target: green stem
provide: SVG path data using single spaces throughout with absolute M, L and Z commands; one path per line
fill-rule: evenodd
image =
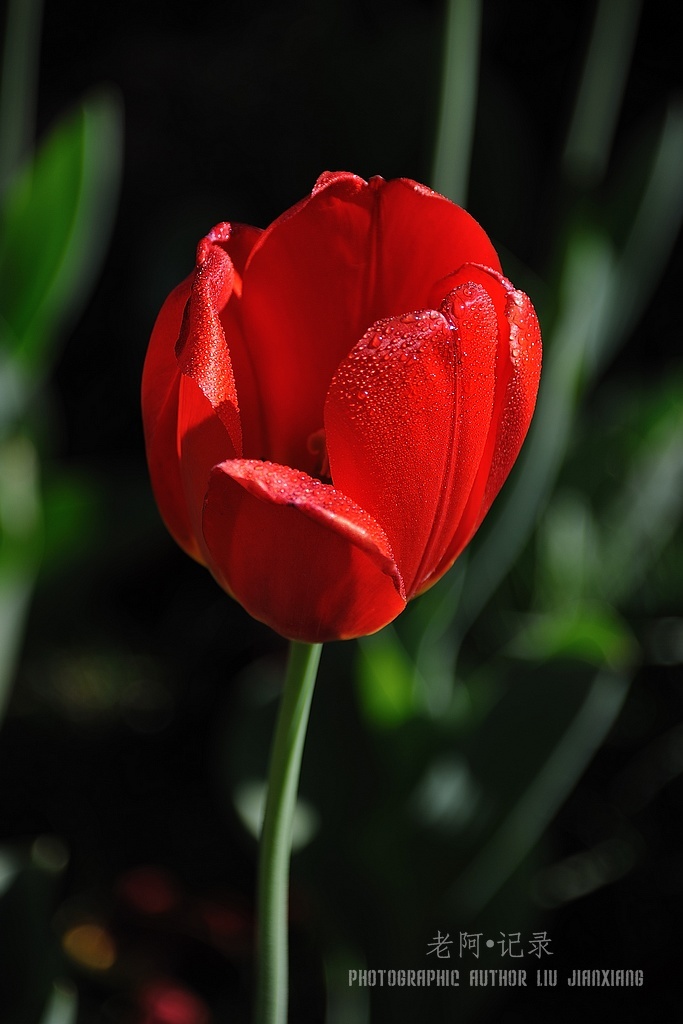
M 38 71 L 38 62 L 42 8 L 42 0 L 11 0 L 7 8 L 6 34 L 0 73 L 0 193 L 4 190 L 33 145 Z
M 288 999 L 288 883 L 293 819 L 303 750 L 310 707 L 322 645 L 292 642 L 284 687 L 271 755 L 265 813 L 261 836 L 258 884 L 257 980 L 256 1024 L 286 1024 Z
M 598 4 L 592 34 L 563 157 L 564 170 L 579 186 L 592 187 L 601 181 L 607 166 L 627 80 L 641 12 L 641 0 L 601 0 Z
M 448 0 L 446 17 L 440 109 L 431 184 L 434 189 L 461 205 L 466 203 L 476 109 L 479 66 L 479 47 L 481 23 L 481 0 Z

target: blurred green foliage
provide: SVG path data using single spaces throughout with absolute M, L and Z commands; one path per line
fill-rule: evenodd
M 57 124 L 36 153 L 17 174 L 4 193 L 0 230 L 0 308 L 2 312 L 2 333 L 0 341 L 4 355 L 12 362 L 16 373 L 30 380 L 43 377 L 54 360 L 54 343 L 87 298 L 102 262 L 111 235 L 121 160 L 121 116 L 116 97 L 110 92 L 89 96 Z
M 5 713 L 18 661 L 30 602 L 45 548 L 45 521 L 56 519 L 54 494 L 65 486 L 56 477 L 51 495 L 45 493 L 40 466 L 42 450 L 49 445 L 50 427 L 44 411 L 45 391 L 59 341 L 88 298 L 99 271 L 112 229 L 121 165 L 121 117 L 117 98 L 107 92 L 85 98 L 73 112 L 62 118 L 34 151 L 32 144 L 31 97 L 34 92 L 40 4 L 15 2 L 9 7 L 0 102 L 4 124 L 0 139 L 0 468 L 0 715 Z M 58 840 L 38 839 L 28 851 L 7 846 L 0 853 L 6 865 L 0 897 L 0 933 L 7 951 L 3 957 L 2 1018 L 16 1023 L 41 1020 L 45 1024 L 73 1024 L 76 1019 L 76 992 L 54 983 L 61 969 L 49 921 L 57 890 L 55 879 L 65 868 L 67 856 Z M 62 533 L 62 551 L 68 552 L 68 536 Z
M 101 266 L 111 231 L 121 165 L 121 115 L 117 98 L 109 92 L 85 98 L 72 113 L 61 119 L 35 153 L 29 151 L 6 178 L 0 204 L 0 469 L 0 707 L 6 702 L 28 599 L 44 546 L 44 523 L 38 451 L 50 429 L 42 419 L 43 388 L 55 358 L 55 346 L 87 298 Z M 3 90 L 15 93 L 24 82 L 13 82 L 4 76 Z M 8 53 L 17 43 L 8 30 L 6 46 Z M 19 27 L 10 15 L 9 30 Z M 16 148 L 5 138 L 5 150 Z M 16 125 L 17 132 L 23 135 L 23 125 Z

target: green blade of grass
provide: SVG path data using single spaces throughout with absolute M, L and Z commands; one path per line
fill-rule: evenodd
M 481 12 L 481 0 L 449 0 L 446 19 L 440 108 L 432 178 L 433 188 L 461 205 L 466 203 L 477 98 Z

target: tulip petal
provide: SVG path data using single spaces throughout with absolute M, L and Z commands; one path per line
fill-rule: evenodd
M 379 315 L 390 315 L 411 309 L 438 308 L 431 298 L 434 282 L 466 263 L 482 264 L 497 271 L 501 270 L 498 255 L 485 232 L 469 213 L 436 192 L 409 179 L 394 179 L 382 183 L 380 209 L 377 216 L 379 290 L 399 304 L 399 308 Z M 451 289 L 443 288 L 438 301 Z
M 542 351 L 540 329 L 535 311 L 527 296 L 514 288 L 507 279 L 489 270 L 484 271 L 499 287 L 496 302 L 497 311 L 502 310 L 502 340 L 499 354 L 494 414 L 479 472 L 457 530 L 428 584 L 432 583 L 447 571 L 473 537 L 510 472 L 526 436 L 534 411 L 540 376 Z M 490 291 L 495 294 L 495 288 L 489 283 Z
M 213 467 L 222 462 L 238 455 L 224 424 L 217 415 L 210 402 L 192 378 L 183 374 L 180 378 L 177 419 L 178 447 L 180 454 L 180 472 L 185 502 L 198 551 L 198 559 L 206 565 L 208 558 L 203 538 L 202 525 L 203 508 Z
M 480 524 L 507 477 L 518 455 L 529 428 L 535 407 L 540 378 L 542 355 L 540 327 L 534 307 L 526 294 L 513 288 L 510 282 L 503 280 L 507 295 L 505 314 L 510 326 L 509 337 L 509 354 L 511 370 L 507 381 L 502 413 L 498 420 L 492 465 L 487 481 L 484 499 L 477 526 Z
M 216 311 L 222 306 L 222 322 L 229 327 L 232 349 L 239 375 L 240 393 L 254 391 L 253 374 L 247 363 L 234 302 L 227 302 L 233 290 L 241 293 L 241 275 L 247 258 L 261 231 L 253 228 L 220 224 L 200 244 L 199 268 L 169 295 L 157 319 L 145 362 L 142 385 L 142 408 L 148 461 L 155 498 L 169 531 L 188 554 L 201 561 L 201 511 L 211 467 L 237 451 L 225 428 L 231 427 L 235 440 L 239 440 L 239 416 L 236 403 L 235 384 L 221 324 L 216 322 Z M 200 471 L 205 472 L 203 489 L 198 485 Z M 248 407 L 258 409 L 258 403 L 251 401 Z M 214 355 L 218 358 L 215 367 L 210 363 Z M 185 465 L 180 468 L 185 448 Z M 201 464 L 212 458 L 207 468 Z
M 251 457 L 263 457 L 265 453 L 264 426 L 260 392 L 251 356 L 243 335 L 241 310 L 242 280 L 245 265 L 253 247 L 263 233 L 261 229 L 239 224 L 224 223 L 214 227 L 207 237 L 222 247 L 231 259 L 234 268 L 231 298 L 219 312 L 221 322 L 230 356 L 237 394 L 242 432 L 243 453 Z
M 175 344 L 179 333 L 185 307 L 191 288 L 191 277 L 171 291 L 158 316 L 152 334 L 144 366 L 142 382 L 142 400 L 143 422 L 148 465 L 155 498 L 164 522 L 177 543 L 192 557 L 200 560 L 200 553 L 187 509 L 180 468 L 177 429 L 177 418 L 180 382 L 181 377 L 175 355 Z
M 181 372 L 196 383 L 229 433 L 235 453 L 243 454 L 243 423 L 245 428 L 244 436 L 254 455 L 262 444 L 261 409 L 252 362 L 243 338 L 239 305 L 242 288 L 242 273 L 249 254 L 262 233 L 259 229 L 239 225 L 219 224 L 198 244 L 196 268 L 179 338 L 176 347 L 176 355 Z
M 232 293 L 235 267 L 225 250 L 207 237 L 200 242 L 197 249 L 196 267 L 190 298 L 186 307 L 180 334 L 176 347 L 176 354 L 181 372 L 196 383 L 227 430 L 236 454 L 242 453 L 242 433 L 237 394 L 232 364 L 220 315 Z
M 456 369 L 457 391 L 457 428 L 448 478 L 445 482 L 445 494 L 440 532 L 435 531 L 435 538 L 423 561 L 416 594 L 421 592 L 434 581 L 434 566 L 440 567 L 444 554 L 461 531 L 469 509 L 477 498 L 478 483 L 482 474 L 482 467 L 489 464 L 490 440 L 501 388 L 500 325 L 499 305 L 491 290 L 473 276 L 471 267 L 464 267 L 462 273 L 464 279 L 443 301 L 440 309 L 454 328 L 457 340 Z
M 288 638 L 310 642 L 348 638 L 375 632 L 405 608 L 405 591 L 387 537 L 374 519 L 339 491 L 299 471 L 272 463 L 237 459 L 224 462 L 213 470 L 204 511 L 204 537 L 209 556 L 209 567 L 220 584 L 254 616 Z
M 375 323 L 341 364 L 330 387 L 325 410 L 328 455 L 334 484 L 368 510 L 387 532 L 410 598 L 433 570 L 458 524 L 475 480 L 488 433 L 494 400 L 497 327 L 495 308 L 484 287 L 470 282 L 454 290 L 446 315 L 429 310 Z
M 374 178 L 368 183 L 351 174 L 329 173 L 320 178 L 312 195 L 273 223 L 259 239 L 245 267 L 242 305 L 244 330 L 249 342 L 265 410 L 268 458 L 313 473 L 316 467 L 307 446 L 308 438 L 321 429 L 326 391 L 337 367 L 373 322 L 430 306 L 434 281 L 443 278 L 469 259 L 499 268 L 498 258 L 485 233 L 467 213 L 443 197 L 411 181 Z
M 178 448 L 180 452 L 183 487 L 194 535 L 197 539 L 203 562 L 207 559 L 202 530 L 202 513 L 212 468 L 224 460 L 242 456 L 242 418 L 233 364 L 239 372 L 239 399 L 248 411 L 245 419 L 252 436 L 247 439 L 256 446 L 260 428 L 260 403 L 256 396 L 256 385 L 241 331 L 238 299 L 241 292 L 241 272 L 251 249 L 261 234 L 259 230 L 221 223 L 198 245 L 196 270 L 176 351 L 182 375 L 179 391 L 178 412 Z

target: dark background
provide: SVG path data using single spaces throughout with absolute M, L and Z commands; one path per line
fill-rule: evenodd
M 266 762 L 268 711 L 252 695 L 272 692 L 284 663 L 285 643 L 247 615 L 173 545 L 157 517 L 146 476 L 139 408 L 139 377 L 153 320 L 167 292 L 191 269 L 196 242 L 215 222 L 230 219 L 264 226 L 305 194 L 323 169 L 430 179 L 442 50 L 442 6 L 431 2 L 183 4 L 124 1 L 112 6 L 45 0 L 38 105 L 39 136 L 83 92 L 106 82 L 119 93 L 125 114 L 125 161 L 119 208 L 107 261 L 91 300 L 60 352 L 45 401 L 51 425 L 43 473 L 68 477 L 72 517 L 67 539 L 51 543 L 33 602 L 12 703 L 0 740 L 0 826 L 9 849 L 32 850 L 34 870 L 48 878 L 39 895 L 2 912 L 2 944 L 16 961 L 6 994 L 17 1024 L 38 1021 L 36 1009 L 15 1009 L 55 971 L 79 984 L 80 1022 L 165 1022 L 145 985 L 179 983 L 199 1001 L 182 1020 L 201 1024 L 206 1006 L 217 1020 L 248 1020 L 254 849 L 230 801 L 230 789 L 246 764 Z M 608 1018 L 666 1023 L 677 1019 L 680 991 L 682 742 L 676 730 L 683 717 L 680 657 L 654 658 L 653 623 L 682 615 L 675 563 L 626 614 L 646 654 L 618 724 L 546 835 L 538 864 L 573 856 L 583 843 L 601 845 L 613 817 L 637 831 L 635 859 L 560 907 L 539 906 L 490 921 L 490 933 L 548 930 L 557 968 L 634 967 L 646 970 L 646 991 L 535 991 L 490 996 L 464 1009 L 465 1018 L 486 1024 Z M 304 787 L 327 811 L 324 833 L 295 864 L 293 963 L 298 1021 L 321 1021 L 324 995 L 321 947 L 363 949 L 369 966 L 428 966 L 423 957 L 435 930 L 403 935 L 402 947 L 386 936 L 402 913 L 371 888 L 381 855 L 401 859 L 380 835 L 374 869 L 352 861 L 355 821 L 368 822 L 379 805 L 393 806 L 420 750 L 434 741 L 416 726 L 396 740 L 368 730 L 350 684 L 356 655 L 351 645 L 334 645 L 325 653 L 307 751 Z M 529 280 L 549 279 L 558 229 L 572 196 L 556 172 L 594 11 L 593 2 L 530 3 L 484 0 L 480 94 L 468 207 L 498 245 L 529 268 Z M 680 371 L 679 285 L 683 265 L 676 252 L 633 336 L 595 385 L 567 473 L 576 480 L 586 469 L 586 434 L 613 436 L 609 395 L 661 387 Z M 644 3 L 644 8 L 614 150 L 614 173 L 635 133 L 662 116 L 668 97 L 681 86 L 681 17 L 672 3 Z M 81 921 L 94 921 L 115 936 L 120 956 L 111 972 L 94 971 L 64 950 L 63 935 Z M 431 861 L 417 852 L 413 863 L 395 867 L 416 906 Z M 456 937 L 462 922 L 430 905 L 423 919 Z M 484 625 L 468 641 L 469 664 L 481 662 L 489 637 Z M 646 761 L 650 790 L 639 803 L 629 780 Z M 405 1010 L 435 1020 L 458 1019 L 418 1001 Z M 150 912 L 149 893 L 160 893 L 166 916 Z M 528 600 L 522 579 L 503 599 Z M 372 1022 L 399 1018 L 378 1002 Z M 411 951 L 411 961 L 392 960 L 393 950 Z

